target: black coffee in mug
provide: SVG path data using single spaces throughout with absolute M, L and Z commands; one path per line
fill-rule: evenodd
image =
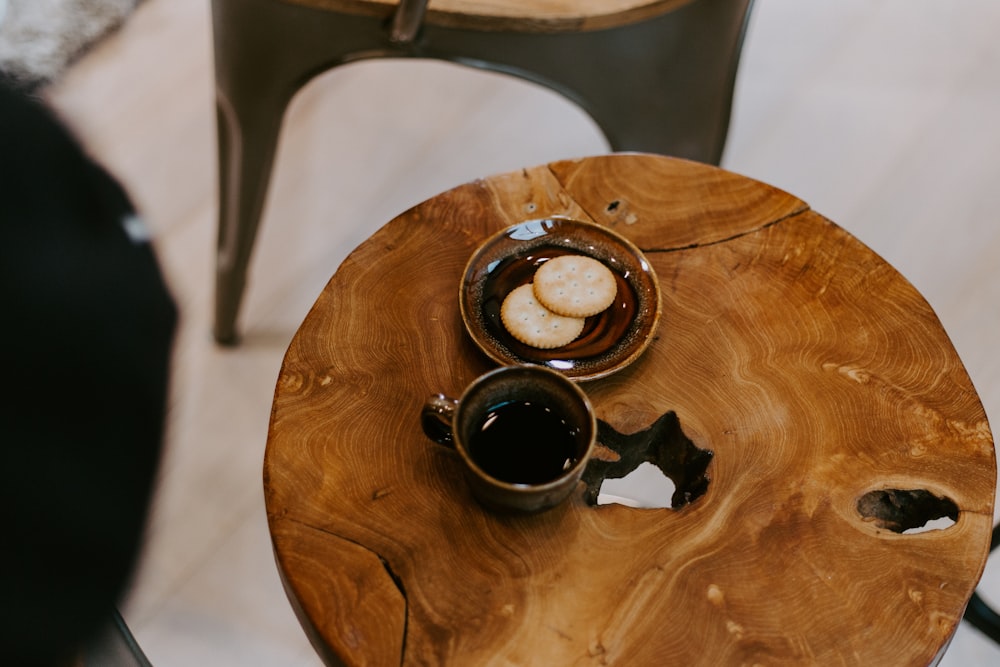
M 474 497 L 486 508 L 505 513 L 534 513 L 552 508 L 566 500 L 578 486 L 595 446 L 597 429 L 596 417 L 588 397 L 578 385 L 557 371 L 543 366 L 525 364 L 499 367 L 476 378 L 457 399 L 439 393 L 429 396 L 421 411 L 421 425 L 426 435 L 436 443 L 452 448 L 460 455 L 467 481 Z
M 575 465 L 582 448 L 577 445 L 581 430 L 555 410 L 536 401 L 510 401 L 496 405 L 487 410 L 478 427 L 469 434 L 467 454 L 485 472 L 496 479 L 513 484 L 544 484 L 557 478 Z

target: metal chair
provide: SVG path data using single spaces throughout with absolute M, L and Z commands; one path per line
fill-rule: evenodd
M 964 619 L 994 641 L 1000 643 L 1000 615 L 986 603 L 978 593 L 974 592 L 964 615 Z M 1000 523 L 994 529 L 992 534 L 990 551 L 995 551 L 1000 543 Z
M 514 75 L 547 86 L 575 102 L 597 122 L 613 150 L 634 150 L 667 154 L 716 164 L 720 161 L 728 127 L 734 82 L 751 0 L 582 0 L 570 3 L 553 0 L 515 0 L 487 3 L 474 0 L 260 0 L 212 0 L 213 14 L 220 187 L 214 336 L 222 344 L 236 343 L 237 317 L 285 109 L 296 92 L 315 75 L 340 65 L 369 58 L 414 57 L 444 60 Z
M 101 637 L 86 648 L 81 659 L 82 667 L 153 667 L 138 644 L 120 613 L 117 609 L 113 609 L 111 615 L 110 622 Z

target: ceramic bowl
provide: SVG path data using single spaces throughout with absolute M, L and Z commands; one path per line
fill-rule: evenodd
M 601 225 L 567 218 L 552 218 L 522 222 L 507 228 L 485 240 L 473 254 L 467 264 L 460 287 L 460 308 L 465 327 L 475 343 L 487 356 L 501 364 L 534 363 L 552 368 L 579 382 L 601 378 L 624 368 L 637 359 L 653 340 L 661 315 L 660 291 L 654 270 L 640 250 L 624 237 Z M 615 273 L 618 289 L 614 303 L 605 311 L 587 318 L 582 333 L 571 343 L 554 349 L 538 349 L 520 342 L 507 332 L 500 318 L 500 309 L 506 295 L 520 285 L 531 282 L 535 271 L 546 261 L 561 254 L 584 254 L 600 261 Z

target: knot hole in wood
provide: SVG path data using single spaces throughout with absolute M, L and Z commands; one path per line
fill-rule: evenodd
M 959 509 L 951 499 L 935 495 L 924 489 L 903 490 L 899 489 L 872 490 L 860 497 L 857 503 L 857 510 L 865 520 L 872 521 L 879 527 L 898 533 L 907 533 L 922 532 L 929 529 L 944 529 L 955 523 L 958 519 Z

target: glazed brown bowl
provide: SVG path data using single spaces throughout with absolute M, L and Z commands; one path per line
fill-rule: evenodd
M 621 370 L 637 359 L 653 340 L 661 315 L 660 290 L 654 270 L 640 250 L 622 236 L 601 225 L 567 218 L 551 218 L 518 223 L 486 239 L 473 254 L 467 264 L 460 287 L 460 308 L 464 324 L 473 341 L 487 356 L 501 364 L 538 364 L 557 370 L 576 381 L 594 380 Z M 573 342 L 557 348 L 539 349 L 520 342 L 507 331 L 500 318 L 500 309 L 506 295 L 520 285 L 530 283 L 536 270 L 547 260 L 563 254 L 583 254 L 599 260 L 614 273 L 619 288 L 614 303 L 605 311 L 587 318 L 582 333 Z

